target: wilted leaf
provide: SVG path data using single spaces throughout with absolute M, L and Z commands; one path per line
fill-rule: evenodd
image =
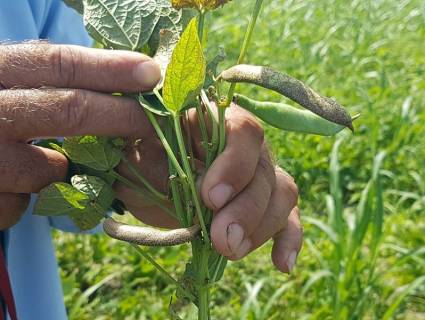
M 62 146 L 66 153 L 73 162 L 84 165 L 93 169 L 104 171 L 110 171 L 118 165 L 123 155 L 119 147 L 117 147 L 117 140 L 113 139 L 113 140 L 103 137 L 89 136 L 81 136 L 79 137 L 66 138 Z
M 180 282 L 183 287 L 190 293 L 192 293 L 196 298 L 196 272 L 192 263 L 187 263 L 186 266 L 184 273 L 182 277 L 179 282 Z M 180 288 L 178 288 L 176 294 L 179 299 L 183 299 L 192 300 L 190 296 L 187 295 L 185 291 L 184 291 Z M 197 304 L 197 301 L 191 301 L 196 304 Z
M 172 56 L 171 61 L 167 69 L 163 90 L 163 95 L 165 106 L 171 113 L 175 114 L 184 108 L 189 104 L 195 100 L 203 85 L 205 77 L 206 64 L 201 44 L 198 35 L 197 21 L 195 17 L 190 22 L 174 50 Z
M 139 50 L 147 43 L 160 17 L 158 10 L 161 0 L 152 1 L 146 0 L 134 0 L 130 1 L 118 0 L 84 0 L 84 22 L 89 33 L 94 39 L 108 47 L 118 49 Z
M 206 69 L 206 77 L 205 82 L 203 87 L 207 89 L 210 86 L 214 84 L 214 79 L 212 78 L 217 76 L 217 69 L 219 64 L 225 60 L 226 56 L 225 49 L 221 46 L 220 45 L 218 54 L 210 61 L 208 63 Z

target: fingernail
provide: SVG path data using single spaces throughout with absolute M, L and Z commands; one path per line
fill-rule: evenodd
M 234 258 L 240 258 L 244 256 L 249 250 L 252 242 L 248 239 L 244 239 L 245 234 L 243 229 L 238 223 L 233 223 L 228 226 L 227 231 L 227 242 L 230 249 Z
M 155 61 L 151 60 L 147 60 L 140 63 L 135 67 L 134 72 L 134 77 L 137 82 L 145 89 L 150 89 L 154 88 L 159 81 L 161 76 L 161 73 L 158 65 Z
M 226 184 L 219 184 L 212 188 L 209 192 L 209 198 L 214 207 L 218 209 L 222 208 L 230 199 L 233 195 L 234 191 L 232 187 Z
M 295 265 L 298 253 L 296 251 L 292 251 L 288 257 L 286 262 L 288 269 L 289 273 L 291 272 Z

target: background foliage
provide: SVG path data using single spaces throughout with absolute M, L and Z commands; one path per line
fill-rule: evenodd
M 380 184 L 382 190 L 385 216 L 383 234 L 375 267 L 368 254 L 373 240 L 369 232 L 359 249 L 358 268 L 353 286 L 344 298 L 350 308 L 362 302 L 362 315 L 348 314 L 352 318 L 383 319 L 390 308 L 404 292 L 406 297 L 396 310 L 395 319 L 425 319 L 424 285 L 407 292 L 411 283 L 425 274 L 425 56 L 425 2 L 418 0 L 322 0 L 266 1 L 247 60 L 251 63 L 266 64 L 304 80 L 319 92 L 334 97 L 349 109 L 351 114 L 361 113 L 361 118 L 356 121 L 356 134 L 340 133 L 345 136 L 339 152 L 345 225 L 352 226 L 361 194 L 372 175 L 373 158 L 381 151 L 386 151 Z M 286 133 L 267 128 L 267 137 L 279 163 L 296 178 L 301 194 L 301 208 L 305 226 L 305 244 L 296 267 L 290 276 L 280 274 L 273 269 L 269 256 L 270 244 L 240 262 L 231 263 L 219 288 L 215 293 L 213 319 L 332 319 L 334 284 L 323 270 L 335 263 L 334 246 L 326 233 L 328 211 L 325 200 L 330 188 L 329 169 L 330 155 L 335 139 Z M 167 305 L 173 290 L 161 276 L 129 247 L 101 235 L 89 236 L 55 233 L 57 251 L 70 319 L 168 319 Z M 233 1 L 210 17 L 209 53 L 212 57 L 218 50 L 213 44 L 225 46 L 229 63 L 236 60 L 251 5 L 251 1 Z M 183 272 L 184 249 L 151 249 L 152 254 L 169 270 Z M 260 93 L 253 87 L 240 87 L 237 91 L 250 96 L 278 101 L 279 97 L 270 92 Z M 381 276 L 368 288 L 360 286 L 370 277 L 370 270 Z M 366 289 L 371 290 L 367 300 L 361 301 Z M 318 221 L 323 222 L 322 230 L 316 227 Z M 184 310 L 185 318 L 189 318 L 190 310 Z

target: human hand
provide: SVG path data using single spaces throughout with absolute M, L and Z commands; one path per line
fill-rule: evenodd
M 136 53 L 124 51 L 111 51 L 74 46 L 52 45 L 41 42 L 30 43 L 9 45 L 0 45 L 0 230 L 7 229 L 17 222 L 27 207 L 31 193 L 36 192 L 53 182 L 62 181 L 66 176 L 68 165 L 67 159 L 61 154 L 52 150 L 28 144 L 29 141 L 40 138 L 82 135 L 90 134 L 103 136 L 152 137 L 155 133 L 139 104 L 132 99 L 110 95 L 111 92 L 138 92 L 150 90 L 155 86 L 160 77 L 160 69 L 149 57 Z
M 272 252 L 272 259 L 277 268 L 283 272 L 291 272 L 302 243 L 302 230 L 299 217 L 299 211 L 296 206 L 298 195 L 297 188 L 292 178 L 280 168 L 274 166 L 264 142 L 263 130 L 254 117 L 244 110 L 234 105 L 227 110 L 227 144 L 223 153 L 219 155 L 207 172 L 201 178 L 200 192 L 204 204 L 215 212 L 211 227 L 211 239 L 217 251 L 232 260 L 239 260 L 272 238 L 275 240 Z M 140 173 L 158 189 L 164 193 L 168 191 L 168 163 L 160 141 L 156 137 L 129 146 L 127 151 L 128 159 L 139 169 Z M 117 183 L 116 190 L 118 196 L 132 213 L 147 224 L 170 228 L 178 227 L 178 223 L 154 204 L 123 185 Z M 200 133 L 196 112 L 192 110 L 189 117 L 189 124 L 195 156 L 200 160 L 204 159 L 204 149 L 199 139 Z M 120 165 L 119 171 L 137 184 L 137 179 L 131 175 L 126 166 Z

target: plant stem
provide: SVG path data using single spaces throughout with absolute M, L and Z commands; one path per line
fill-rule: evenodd
M 207 154 L 210 152 L 209 143 L 209 138 L 207 129 L 203 110 L 202 106 L 199 102 L 196 106 L 198 121 L 200 129 L 201 134 L 202 146 L 204 147 Z
M 248 47 L 250 43 L 255 25 L 263 2 L 263 0 L 256 0 L 253 10 L 245 36 L 237 63 L 238 64 L 239 64 L 243 63 Z M 227 97 L 226 102 L 226 107 L 230 106 L 230 104 L 233 99 L 234 91 L 235 91 L 236 83 L 232 83 L 230 86 Z
M 182 201 L 180 192 L 179 176 L 178 178 L 176 170 L 172 164 L 170 158 L 168 158 L 169 171 L 170 177 L 170 183 L 172 198 L 175 208 L 177 215 L 180 219 L 181 224 L 184 226 L 190 226 L 187 214 L 183 209 Z M 176 152 L 177 148 L 175 138 L 173 135 L 174 130 L 173 129 L 173 124 L 171 120 L 169 120 L 169 123 L 166 128 L 166 137 L 174 153 Z
M 195 166 L 195 160 L 193 148 L 191 130 L 189 120 L 188 110 L 183 113 L 183 125 L 185 129 L 186 137 L 185 143 L 186 141 L 189 157 L 189 159 L 192 171 L 195 171 L 196 167 Z
M 125 158 L 122 159 L 123 162 L 134 176 L 136 176 L 140 181 L 154 196 L 158 198 L 158 200 L 165 201 L 169 201 L 168 196 L 167 196 L 159 191 L 153 186 L 151 185 L 149 181 L 143 177 L 133 165 Z
M 192 198 L 194 203 L 199 222 L 203 232 L 204 241 L 209 244 L 210 242 L 203 215 L 194 180 L 187 154 L 183 137 L 182 132 L 179 115 L 178 114 L 174 116 L 174 122 L 178 145 L 180 150 L 183 166 L 186 172 L 187 177 L 187 181 L 189 185 L 192 194 Z
M 149 110 L 145 109 L 144 109 L 147 115 L 149 120 L 153 126 L 166 151 L 167 154 L 180 177 L 185 180 L 187 179 L 187 176 L 183 170 L 168 142 L 163 133 L 155 117 Z
M 192 299 L 196 298 L 173 277 L 159 264 L 152 258 L 150 254 L 143 250 L 138 246 L 135 244 L 131 243 L 130 245 L 144 258 L 147 260 L 159 271 L 169 280 L 179 288 L 189 297 Z
M 116 172 L 112 170 L 113 171 L 109 171 L 109 174 L 117 180 L 121 182 L 129 187 L 144 197 L 151 201 L 163 210 L 172 217 L 177 218 L 176 214 L 162 203 L 155 198 L 149 195 L 147 191 L 130 180 L 124 177 Z
M 218 154 L 222 153 L 225 147 L 226 141 L 226 128 L 225 115 L 225 111 L 228 106 L 229 105 L 225 106 L 219 104 L 218 106 L 219 118 L 219 144 L 217 154 Z
M 205 12 L 206 11 L 203 10 L 199 11 L 198 20 L 198 36 L 202 47 L 203 36 L 204 30 Z
M 213 158 L 215 155 L 218 148 L 219 141 L 218 124 L 212 110 L 211 104 L 205 92 L 205 90 L 201 90 L 201 99 L 203 104 L 204 104 L 208 114 L 212 129 L 211 142 L 207 151 L 206 163 L 205 165 L 207 170 L 209 168 L 212 163 L 214 159 Z

